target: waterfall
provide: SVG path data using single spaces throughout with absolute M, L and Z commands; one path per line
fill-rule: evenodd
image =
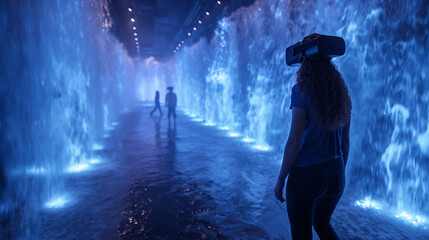
M 374 199 L 399 212 L 405 211 L 429 216 L 429 171 L 429 75 L 428 71 L 429 33 L 429 5 L 428 1 L 397 2 L 381 1 L 300 1 L 270 0 L 259 1 L 249 7 L 243 8 L 220 20 L 213 38 L 209 40 L 203 39 L 197 44 L 180 50 L 170 64 L 176 65 L 177 91 L 180 105 L 192 114 L 198 115 L 206 120 L 240 132 L 247 138 L 254 139 L 258 144 L 270 146 L 277 151 L 281 151 L 286 141 L 291 121 L 290 102 L 290 91 L 296 80 L 297 67 L 288 67 L 285 63 L 285 48 L 313 32 L 344 37 L 347 47 L 345 56 L 333 59 L 348 85 L 353 103 L 352 115 L 350 163 L 348 167 L 348 184 L 356 198 Z
M 116 38 L 110 33 L 111 19 L 106 1 L 23 1 L 0 1 L 0 34 L 1 38 L 0 77 L 0 164 L 1 196 L 0 215 L 3 223 L 14 225 L 13 230 L 25 237 L 37 238 L 37 211 L 47 207 L 54 207 L 70 200 L 63 195 L 67 192 L 64 179 L 69 172 L 78 171 L 92 163 L 96 162 L 93 158 L 93 148 L 98 149 L 104 133 L 119 114 L 134 103 L 136 97 L 134 93 L 135 65 Z M 2 232 L 7 236 L 14 233 Z

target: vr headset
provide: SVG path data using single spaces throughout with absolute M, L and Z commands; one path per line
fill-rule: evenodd
M 309 41 L 304 43 L 300 42 L 290 46 L 286 50 L 286 63 L 289 67 L 294 64 L 300 63 L 303 61 L 303 57 L 305 56 L 311 59 L 320 59 L 322 58 L 327 59 L 331 59 L 338 56 L 344 55 L 345 51 L 345 42 L 343 38 L 335 36 L 321 35 L 315 39 Z

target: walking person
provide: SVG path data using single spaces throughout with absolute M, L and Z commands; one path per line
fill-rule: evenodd
M 152 116 L 154 112 L 158 109 L 161 115 L 163 115 L 160 105 L 160 100 L 159 102 L 160 95 L 158 91 L 156 91 L 154 102 L 155 102 L 155 108 L 151 111 L 150 115 Z
M 173 87 L 169 87 L 167 88 L 169 92 L 166 94 L 165 103 L 165 104 L 168 108 L 168 116 L 169 126 L 170 124 L 170 119 L 171 115 L 173 115 L 174 121 L 174 125 L 176 122 L 176 114 L 175 109 L 177 105 L 177 97 L 175 93 L 173 93 Z
M 292 120 L 289 136 L 285 147 L 282 166 L 274 191 L 277 199 L 284 203 L 283 190 L 287 175 L 286 198 L 287 210 L 291 228 L 292 239 L 307 240 L 312 239 L 312 226 L 321 240 L 330 239 L 340 239 L 330 224 L 331 217 L 343 193 L 345 185 L 345 167 L 347 163 L 349 151 L 349 134 L 351 115 L 351 101 L 348 89 L 341 75 L 329 58 L 304 56 L 301 66 L 297 74 L 297 84 L 293 86 L 291 97 Z M 319 38 L 320 34 L 313 34 L 303 38 L 303 43 Z

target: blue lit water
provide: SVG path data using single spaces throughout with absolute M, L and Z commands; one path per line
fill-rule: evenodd
M 408 2 L 372 1 L 256 1 L 255 5 L 242 9 L 219 21 L 214 38 L 180 50 L 170 62 L 159 63 L 152 59 L 142 61 L 130 59 L 120 43 L 109 32 L 111 20 L 105 1 L 0 1 L 0 195 L 0 216 L 2 238 L 105 239 L 124 232 L 123 239 L 130 239 L 142 229 L 126 232 L 137 217 L 129 210 L 158 209 L 162 214 L 153 214 L 150 222 L 153 232 L 141 231 L 146 235 L 159 237 L 165 202 L 162 196 L 163 188 L 172 183 L 170 197 L 181 199 L 185 203 L 165 209 L 166 216 L 187 220 L 170 222 L 168 235 L 187 224 L 182 236 L 206 235 L 210 238 L 222 235 L 228 238 L 253 235 L 257 238 L 286 236 L 288 227 L 286 215 L 271 197 L 271 181 L 278 172 L 281 150 L 286 139 L 290 121 L 290 90 L 294 83 L 296 70 L 284 64 L 284 48 L 312 32 L 342 36 L 346 41 L 347 55 L 335 60 L 350 89 L 353 105 L 350 163 L 348 167 L 348 188 L 333 221 L 342 237 L 360 239 L 426 239 L 429 211 L 427 200 L 429 196 L 429 82 L 427 53 L 429 49 L 429 3 L 424 0 Z M 134 125 L 135 131 L 120 133 L 111 130 L 121 126 L 120 114 L 132 108 L 136 99 L 152 99 L 155 89 L 165 94 L 165 87 L 174 84 L 178 93 L 179 105 L 194 117 L 194 124 L 184 121 L 183 136 L 179 126 L 173 142 L 162 122 L 152 122 L 155 132 L 145 125 Z M 148 167 L 120 163 L 127 151 L 131 158 L 146 156 Z M 140 140 L 155 144 L 145 153 L 136 146 L 127 143 Z M 172 166 L 181 170 L 163 182 L 157 172 L 166 173 Z M 139 205 L 134 201 L 149 201 L 148 196 L 157 200 L 152 206 Z M 143 190 L 146 182 L 152 183 L 153 190 Z M 148 133 L 163 140 L 145 139 Z M 160 158 L 166 161 L 164 165 L 155 164 Z M 123 120 L 131 127 L 135 120 L 129 120 Z M 176 166 L 177 156 L 185 160 Z M 212 137 L 203 141 L 199 139 L 202 135 Z M 228 163 L 230 168 L 215 168 Z M 194 163 L 201 158 L 211 161 Z M 211 152 L 206 156 L 201 149 Z M 176 150 L 176 158 L 170 156 Z
M 353 103 L 352 118 L 350 163 L 348 167 L 348 178 L 349 190 L 353 192 L 359 206 L 364 206 L 363 202 L 374 202 L 393 214 L 403 216 L 418 225 L 429 222 L 429 206 L 426 201 L 429 197 L 429 60 L 427 56 L 429 50 L 429 1 L 292 1 L 266 0 L 257 2 L 252 6 L 240 9 L 230 16 L 219 21 L 215 35 L 211 41 L 201 40 L 198 44 L 180 50 L 172 62 L 176 67 L 176 77 L 179 104 L 201 118 L 230 128 L 241 133 L 246 137 L 254 139 L 260 146 L 268 146 L 280 151 L 284 145 L 288 133 L 291 116 L 289 108 L 291 89 L 295 82 L 297 68 L 285 66 L 284 49 L 312 32 L 341 36 L 345 39 L 347 48 L 345 56 L 334 60 L 349 87 Z
M 64 179 L 69 175 L 89 167 L 95 160 L 93 150 L 102 139 L 104 132 L 110 128 L 116 117 L 135 101 L 134 86 L 134 63 L 109 31 L 111 20 L 105 1 L 0 1 L 0 80 L 0 207 L 1 219 L 9 219 L 13 226 L 12 230 L 28 238 L 39 228 L 37 210 L 46 206 L 60 206 L 67 201 L 67 187 Z

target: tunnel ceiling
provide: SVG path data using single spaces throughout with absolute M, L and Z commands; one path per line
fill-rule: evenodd
M 192 45 L 203 37 L 211 38 L 213 34 L 218 19 L 227 16 L 240 7 L 252 5 L 255 0 L 146 0 L 109 0 L 109 6 L 113 22 L 112 27 L 113 32 L 124 45 L 130 56 L 146 58 L 153 56 L 160 61 L 168 60 L 175 52 L 176 48 Z M 134 18 L 134 22 L 130 19 Z M 191 32 L 191 36 L 187 35 Z

